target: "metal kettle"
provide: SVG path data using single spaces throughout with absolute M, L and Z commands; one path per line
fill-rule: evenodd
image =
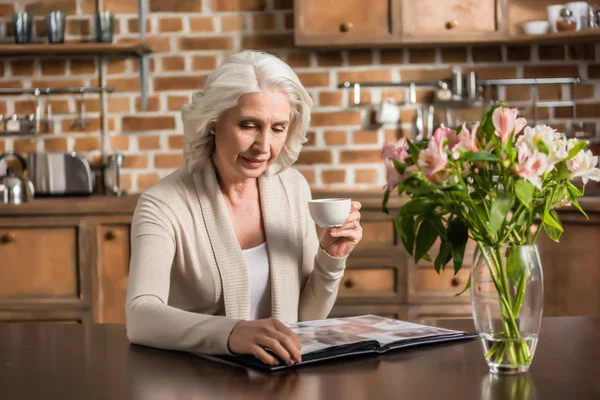
M 0 176 L 0 202 L 6 204 L 19 204 L 32 200 L 35 192 L 33 184 L 29 181 L 25 175 L 27 168 L 26 160 L 18 154 L 13 152 L 9 152 L 0 154 L 0 161 L 6 157 L 14 157 L 20 161 L 22 173 L 18 174 L 14 173 L 11 168 L 6 168 L 6 176 Z

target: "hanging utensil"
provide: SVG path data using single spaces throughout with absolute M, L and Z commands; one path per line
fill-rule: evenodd
M 420 106 L 415 110 L 417 111 L 416 122 L 415 120 L 416 132 L 415 141 L 420 141 L 424 139 L 424 121 L 423 110 L 422 106 Z
M 435 108 L 433 105 L 429 105 L 428 109 L 427 118 L 427 139 L 431 139 L 433 135 L 434 129 L 434 120 Z

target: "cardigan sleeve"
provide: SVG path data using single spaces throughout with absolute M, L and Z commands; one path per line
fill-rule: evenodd
M 133 218 L 131 232 L 131 254 L 129 280 L 127 291 L 126 312 L 127 320 L 126 325 L 129 342 L 165 349 L 186 351 L 194 353 L 221 354 L 229 354 L 228 339 L 231 332 L 238 320 L 222 316 L 213 316 L 185 311 L 168 305 L 171 270 L 176 249 L 174 216 L 169 211 L 169 206 L 155 196 L 147 193 L 140 197 Z
M 299 191 L 299 212 L 304 237 L 303 246 L 302 286 L 300 296 L 298 317 L 300 321 L 323 319 L 329 315 L 337 296 L 339 284 L 344 273 L 347 257 L 337 258 L 331 256 L 321 248 L 317 234 L 315 224 L 308 211 L 308 202 L 312 197 L 309 185 L 303 176 L 296 171 L 298 176 L 296 184 Z

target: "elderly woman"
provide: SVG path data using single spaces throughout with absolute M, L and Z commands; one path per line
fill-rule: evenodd
M 191 104 L 183 108 L 185 151 L 184 166 L 163 179 L 140 197 L 133 217 L 131 266 L 126 308 L 128 337 L 131 342 L 161 348 L 211 354 L 251 354 L 269 365 L 279 362 L 264 349 L 269 348 L 284 362 L 291 364 L 301 361 L 300 344 L 296 335 L 282 323 L 325 318 L 333 306 L 347 257 L 361 238 L 359 203 L 354 202 L 349 217 L 340 228 L 326 228 L 319 241 L 307 207 L 311 194 L 308 184 L 299 172 L 289 167 L 296 161 L 306 137 L 312 101 L 292 69 L 276 57 L 258 52 L 245 51 L 234 55 L 224 62 L 208 77 L 203 94 L 194 95 Z

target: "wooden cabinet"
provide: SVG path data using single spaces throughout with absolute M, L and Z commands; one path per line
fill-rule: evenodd
M 295 24 L 295 41 L 297 46 L 336 46 L 355 47 L 369 45 L 388 46 L 392 45 L 421 44 L 465 43 L 485 41 L 497 41 L 507 38 L 507 26 L 508 0 L 448 0 L 444 1 L 428 0 L 372 0 L 368 1 L 356 0 L 339 0 L 332 4 L 327 4 L 320 0 L 295 0 L 294 6 Z
M 403 33 L 402 38 L 404 42 L 413 42 L 434 41 L 440 43 L 446 42 L 483 39 L 483 40 L 496 38 L 503 32 L 501 23 L 503 19 L 504 5 L 502 0 L 448 0 L 444 1 L 428 0 L 415 1 L 411 0 L 402 0 L 402 27 Z
M 321 0 L 295 0 L 294 6 L 295 20 L 295 37 L 297 45 L 327 45 L 331 44 L 362 45 L 373 43 L 392 43 L 398 40 L 399 34 L 399 14 L 396 2 L 388 0 L 338 0 L 330 4 Z

